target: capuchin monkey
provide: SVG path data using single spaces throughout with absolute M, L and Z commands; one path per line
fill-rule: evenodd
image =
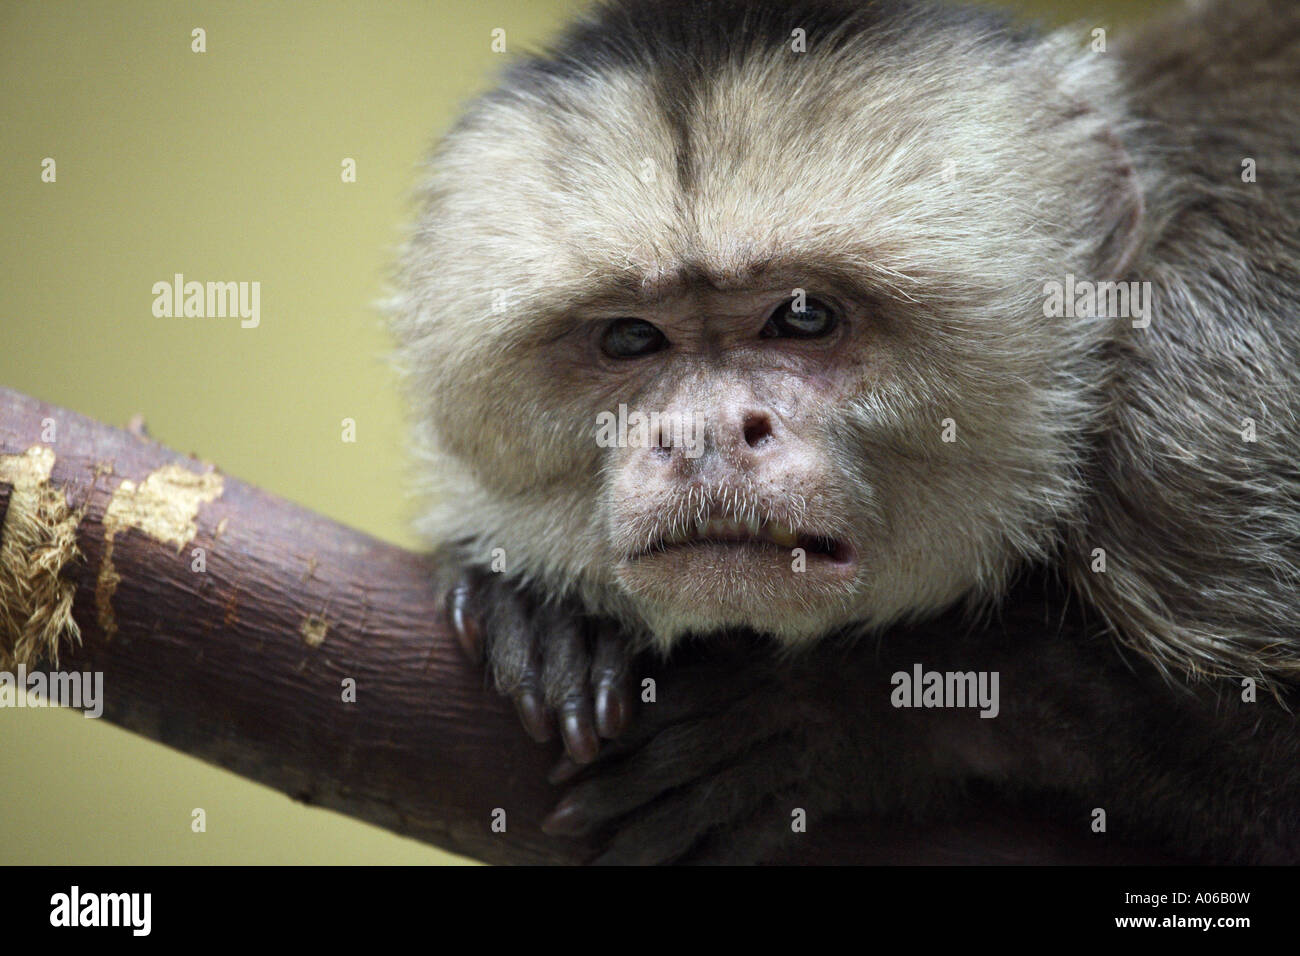
M 1081 27 L 1041 36 L 991 11 L 901 0 L 608 0 L 572 24 L 547 53 L 518 58 L 436 146 L 422 183 L 420 215 L 404 256 L 392 315 L 430 498 L 420 528 L 442 546 L 439 583 L 456 635 L 487 667 L 537 740 L 560 736 L 568 753 L 552 777 L 571 787 L 544 827 L 556 835 L 590 834 L 608 862 L 760 862 L 797 848 L 802 830 L 843 812 L 881 821 L 951 821 L 988 793 L 1092 839 L 1192 861 L 1300 862 L 1300 724 L 1292 715 L 1300 651 L 1300 5 L 1288 0 L 1199 4 L 1123 39 Z

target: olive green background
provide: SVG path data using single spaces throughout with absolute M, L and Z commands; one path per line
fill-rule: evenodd
M 577 0 L 430 0 L 426 2 L 0 2 L 0 383 L 115 425 L 142 413 L 153 438 L 216 463 L 225 471 L 385 539 L 411 546 L 401 406 L 385 358 L 387 343 L 374 305 L 409 211 L 416 162 L 466 98 L 483 87 L 504 59 L 490 50 L 491 30 L 502 27 L 512 51 L 536 44 L 582 3 Z M 0 863 L 462 863 L 431 848 L 324 810 L 302 806 L 276 792 L 71 711 L 0 710 Z M 242 330 L 237 319 L 155 319 L 151 286 L 179 272 L 194 280 L 260 281 L 261 327 Z M 1086 26 L 1121 24 L 1151 3 L 1023 3 L 1050 23 L 1080 18 Z M 194 807 L 206 810 L 207 832 L 190 832 Z M 339 439 L 344 417 L 357 421 L 356 443 Z M 357 182 L 341 182 L 341 161 L 356 159 Z M 57 161 L 57 182 L 40 181 L 45 156 Z M 191 52 L 191 30 L 206 30 L 206 53 Z

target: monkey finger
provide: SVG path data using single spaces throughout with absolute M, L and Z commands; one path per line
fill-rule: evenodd
M 643 703 L 638 688 L 639 675 L 629 672 L 628 693 L 636 718 L 617 740 L 611 754 L 643 744 L 670 726 L 690 723 L 725 713 L 728 709 L 743 705 L 745 701 L 762 697 L 767 692 L 768 676 L 762 667 L 720 667 L 707 663 L 691 663 L 656 671 L 646 669 L 654 674 L 652 702 Z
M 477 666 L 482 664 L 484 657 L 484 632 L 481 615 L 476 598 L 478 581 L 476 572 L 467 570 L 445 595 L 445 608 L 449 625 L 461 648 L 471 663 Z
M 734 673 L 719 673 L 696 666 L 675 669 L 663 685 L 663 696 L 654 707 L 638 707 L 639 699 L 635 693 L 636 677 L 629 671 L 627 677 L 627 692 L 630 699 L 630 711 L 637 717 L 630 730 L 602 743 L 597 761 L 587 765 L 576 764 L 565 755 L 548 772 L 548 782 L 557 785 L 569 782 L 583 774 L 599 774 L 640 749 L 670 726 L 687 724 L 717 715 L 758 691 L 762 683 L 751 676 L 739 677 Z
M 555 733 L 555 722 L 550 710 L 546 708 L 540 695 L 532 690 L 521 690 L 512 696 L 516 711 L 527 733 L 538 743 L 550 742 Z
M 588 766 L 575 763 L 566 754 L 552 767 L 547 776 L 547 781 L 553 785 L 558 785 L 569 781 L 584 771 Z
M 545 636 L 542 655 L 542 681 L 547 705 L 555 710 L 565 748 L 570 758 L 581 765 L 592 762 L 600 751 L 589 682 L 590 663 L 584 622 L 567 607 L 557 604 L 548 604 L 539 610 L 537 626 Z
M 522 594 L 511 589 L 502 589 L 491 602 L 488 618 L 487 652 L 496 690 L 512 698 L 524 729 L 536 741 L 545 742 L 553 738 L 554 728 L 543 690 L 542 661 L 527 603 Z
M 593 774 L 577 783 L 561 800 L 542 824 L 543 831 L 551 835 L 578 836 L 593 832 L 611 820 L 644 806 L 674 788 L 714 776 L 719 768 L 729 764 L 738 748 L 748 749 L 761 744 L 780 732 L 779 724 L 743 709 L 743 713 L 728 713 L 692 723 L 669 727 L 640 749 L 608 767 L 597 767 Z M 719 747 L 719 741 L 727 741 L 729 746 Z M 740 765 L 748 768 L 752 762 L 746 761 Z
M 713 833 L 723 842 L 730 842 L 735 828 L 755 829 L 761 838 L 743 841 L 746 848 L 769 846 L 790 831 L 786 799 L 776 800 L 773 793 L 788 790 L 789 781 L 768 778 L 766 774 L 754 771 L 754 766 L 773 768 L 790 766 L 792 741 L 784 738 L 768 748 L 768 753 L 759 755 L 756 764 L 732 764 L 686 787 L 675 790 L 623 822 L 595 863 L 599 865 L 651 865 L 679 861 L 705 843 Z M 711 856 L 702 854 L 696 862 L 709 862 Z
M 616 739 L 607 739 L 601 743 L 597 761 L 586 764 L 578 764 L 571 760 L 567 754 L 561 756 L 555 765 L 548 771 L 547 779 L 553 786 L 569 782 L 584 773 L 600 773 L 604 767 L 637 749 L 638 744 L 644 740 L 627 736 Z
M 558 714 L 562 737 L 567 754 L 574 761 L 579 764 L 589 764 L 595 760 L 599 752 L 600 742 L 595 726 L 593 710 L 590 698 L 584 694 L 571 700 L 565 701 Z
M 631 645 L 619 632 L 613 622 L 601 622 L 598 626 L 591 670 L 591 683 L 594 690 L 596 728 L 601 737 L 611 739 L 619 737 L 627 727 L 636 703 L 630 666 L 633 653 Z

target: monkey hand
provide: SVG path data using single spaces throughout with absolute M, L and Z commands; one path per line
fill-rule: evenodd
M 862 765 L 835 711 L 836 691 L 820 686 L 831 673 L 790 673 L 785 664 L 750 662 L 717 667 L 712 664 L 666 669 L 658 679 L 657 702 L 644 704 L 636 727 L 586 769 L 566 759 L 552 771 L 551 780 L 573 785 L 542 826 L 552 836 L 594 838 L 600 864 L 741 864 L 761 862 L 797 838 L 799 824 L 840 810 L 855 767 Z
M 629 689 L 629 664 L 635 650 L 612 622 L 593 620 L 574 602 L 543 600 L 507 577 L 447 560 L 438 561 L 438 583 L 450 627 L 473 662 L 486 663 L 497 691 L 512 698 L 527 733 L 541 743 L 553 738 L 557 726 L 570 760 L 583 765 L 597 758 L 601 738 L 617 738 L 628 726 L 636 699 Z

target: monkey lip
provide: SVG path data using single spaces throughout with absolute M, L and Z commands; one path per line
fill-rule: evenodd
M 698 521 L 694 528 L 665 535 L 643 551 L 632 555 L 632 560 L 645 559 L 679 549 L 705 547 L 756 548 L 788 552 L 801 548 L 808 558 L 827 562 L 834 565 L 849 566 L 855 562 L 856 552 L 848 542 L 822 535 L 797 531 L 779 522 L 754 519 L 740 520 L 722 517 L 712 517 Z

